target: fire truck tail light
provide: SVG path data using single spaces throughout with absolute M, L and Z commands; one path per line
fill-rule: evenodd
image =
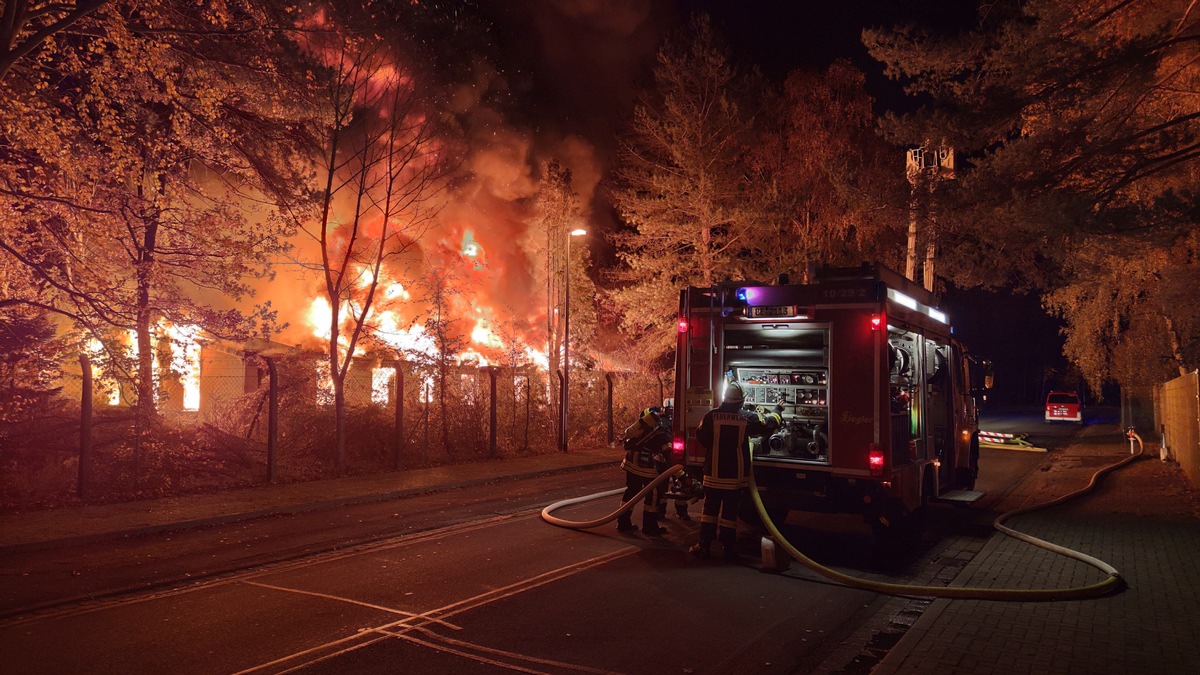
M 684 318 L 680 318 L 678 321 L 678 330 L 681 334 L 687 332 L 688 328 L 688 321 Z
M 880 314 L 872 314 L 870 321 L 872 331 L 878 331 L 882 328 L 883 319 Z
M 672 446 L 672 461 L 678 462 L 682 460 L 685 450 L 685 439 L 680 436 L 673 437 Z
M 874 447 L 869 451 L 868 460 L 869 467 L 872 475 L 882 475 L 884 464 L 884 456 L 882 451 Z

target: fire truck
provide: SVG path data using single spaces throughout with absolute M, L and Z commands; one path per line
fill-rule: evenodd
M 973 489 L 978 472 L 979 443 L 976 395 L 991 382 L 989 364 L 972 357 L 952 335 L 948 315 L 936 307 L 931 293 L 881 265 L 854 268 L 825 268 L 814 272 L 812 284 L 724 282 L 711 287 L 689 287 L 680 292 L 672 456 L 694 476 L 701 474 L 705 451 L 697 442 L 696 429 L 706 412 L 722 400 L 725 386 L 735 381 L 744 388 L 746 405 L 770 413 L 782 405 L 782 425 L 771 436 L 750 439 L 755 479 L 771 519 L 780 523 L 790 510 L 861 513 L 878 534 L 897 531 L 933 500 L 971 503 L 984 495 Z

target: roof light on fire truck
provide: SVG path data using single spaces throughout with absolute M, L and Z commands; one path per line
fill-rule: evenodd
M 893 289 L 888 288 L 887 291 L 888 298 L 899 304 L 912 310 L 918 310 L 918 302 L 914 299 Z
M 748 293 L 746 288 L 740 288 L 736 291 L 735 295 L 738 301 L 742 302 L 746 302 L 748 297 Z

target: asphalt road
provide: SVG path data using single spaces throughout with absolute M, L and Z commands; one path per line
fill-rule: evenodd
M 3 562 L 0 587 L 7 608 L 41 607 L 40 612 L 12 612 L 0 625 L 0 661 L 10 673 L 418 672 L 423 673 L 759 673 L 806 672 L 829 661 L 836 648 L 879 613 L 888 598 L 834 585 L 795 565 L 783 575 L 762 573 L 753 558 L 740 566 L 694 559 L 683 553 L 697 526 L 671 518 L 668 535 L 660 540 L 616 533 L 612 526 L 582 532 L 547 526 L 536 513 L 547 502 L 616 487 L 620 479 L 612 469 L 560 475 L 312 513 L 89 546 L 29 552 Z M 988 503 L 974 509 L 938 507 L 925 540 L 905 550 L 879 548 L 854 516 L 816 518 L 793 515 L 787 533 L 818 561 L 864 577 L 902 581 L 926 579 L 944 551 L 964 538 L 987 537 Z M 980 485 L 994 501 L 1043 460 L 1039 453 L 984 450 Z M 612 498 L 565 509 L 557 515 L 582 520 L 608 513 L 615 505 Z M 753 553 L 753 536 L 742 543 Z

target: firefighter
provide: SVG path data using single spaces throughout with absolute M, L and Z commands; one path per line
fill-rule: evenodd
M 667 452 L 670 446 L 670 428 L 662 424 L 662 409 L 655 407 L 644 409 L 638 421 L 626 429 L 623 443 L 626 453 L 621 465 L 626 473 L 626 488 L 622 498 L 622 504 L 626 504 L 642 489 L 667 468 Z M 645 497 L 642 512 L 642 532 L 648 536 L 660 536 L 667 530 L 659 526 L 659 518 L 665 516 L 665 501 L 666 485 L 665 481 Z M 632 522 L 632 510 L 627 510 L 618 517 L 617 530 L 623 532 L 630 532 L 639 529 Z
M 731 382 L 727 386 L 722 404 L 705 415 L 697 430 L 697 439 L 706 452 L 703 477 L 704 499 L 698 543 L 688 549 L 692 554 L 702 558 L 709 557 L 711 543 L 715 538 L 722 544 L 725 560 L 735 561 L 738 556 L 736 549 L 736 520 L 741 496 L 749 485 L 749 474 L 751 470 L 750 437 L 768 435 L 780 427 L 781 421 L 779 413 L 782 408 L 777 406 L 775 412 L 766 414 L 743 409 L 744 393 L 739 382 Z

